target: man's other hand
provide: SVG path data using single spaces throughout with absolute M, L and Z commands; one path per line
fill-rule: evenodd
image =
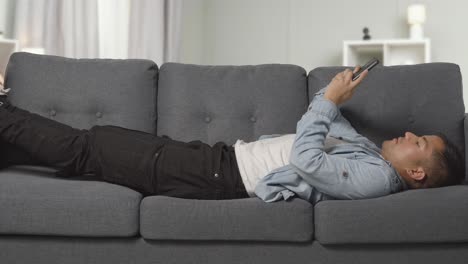
M 354 81 L 352 79 L 353 74 L 360 70 L 360 66 L 356 66 L 354 70 L 347 69 L 342 72 L 338 73 L 332 80 L 329 84 L 327 89 L 323 97 L 333 102 L 337 105 L 339 105 L 343 103 L 351 98 L 353 94 L 355 89 L 363 79 L 367 76 L 368 72 L 367 69 L 360 74 L 359 78 Z

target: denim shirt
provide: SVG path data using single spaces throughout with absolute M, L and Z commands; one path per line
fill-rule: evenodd
M 295 195 L 314 204 L 321 200 L 340 199 L 362 199 L 378 197 L 408 189 L 407 185 L 392 165 L 380 155 L 381 150 L 371 141 L 357 132 L 341 114 L 337 106 L 332 102 L 324 98 L 326 87 L 316 93 L 307 111 L 297 124 L 295 140 L 292 147 L 289 164 L 273 170 L 259 181 L 254 190 L 256 196 L 267 202 L 274 202 L 282 199 L 287 200 Z M 325 151 L 324 143 L 327 136 L 346 142 L 345 144 L 338 144 Z M 263 136 L 259 139 L 263 139 L 269 136 Z M 279 136 L 278 133 L 271 136 Z

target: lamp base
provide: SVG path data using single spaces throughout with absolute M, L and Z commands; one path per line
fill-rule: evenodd
M 411 25 L 410 26 L 410 39 L 422 39 L 424 38 L 423 25 L 421 24 L 413 24 Z

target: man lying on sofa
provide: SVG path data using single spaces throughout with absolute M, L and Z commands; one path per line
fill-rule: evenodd
M 24 152 L 24 159 L 9 157 L 9 153 L 3 153 L 3 167 L 16 163 L 24 164 L 32 157 L 41 164 L 58 167 L 56 175 L 63 178 L 88 174 L 94 179 L 126 186 L 147 195 L 161 195 L 192 199 L 237 199 L 257 196 L 267 202 L 271 202 L 296 196 L 314 203 L 326 199 L 358 199 L 378 197 L 409 189 L 441 187 L 460 183 L 464 174 L 461 156 L 457 149 L 442 134 L 419 136 L 408 132 L 402 137 L 384 141 L 381 150 L 372 142 L 358 133 L 341 114 L 337 106 L 350 99 L 359 83 L 368 75 L 366 70 L 357 80 L 352 81 L 353 72 L 348 69 L 335 75 L 327 87 L 318 92 L 298 124 L 296 134 L 262 136 L 260 140 L 248 143 L 238 140 L 232 147 L 220 142 L 210 146 L 200 141 L 183 142 L 117 126 L 94 126 L 88 130 L 77 129 L 16 107 L 7 98 L 8 89 L 3 89 L 3 79 L 0 91 L 0 139 L 3 144 L 10 144 Z

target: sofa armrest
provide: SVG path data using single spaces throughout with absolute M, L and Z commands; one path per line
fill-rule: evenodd
M 465 151 L 465 179 L 464 184 L 468 184 L 468 154 L 466 153 L 468 150 L 468 113 L 465 113 L 464 123 L 464 127 Z

